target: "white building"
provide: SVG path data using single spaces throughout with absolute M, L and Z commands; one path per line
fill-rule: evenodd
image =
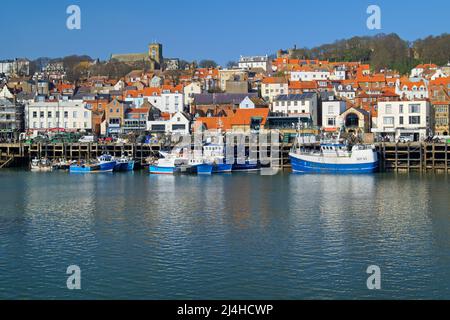
M 372 128 L 372 132 L 378 135 L 378 138 L 384 137 L 388 137 L 391 141 L 406 140 L 405 137 L 411 140 L 418 141 L 425 139 L 429 135 L 431 134 L 430 129 L 432 127 L 431 120 L 431 110 L 430 103 L 425 100 L 420 101 L 401 101 L 379 102 L 378 105 L 377 128 Z
M 428 89 L 426 84 L 423 80 L 417 81 L 405 81 L 401 82 L 397 78 L 395 86 L 395 93 L 401 97 L 401 98 L 405 98 L 410 100 L 419 99 L 424 99 L 428 98 Z
M 288 83 L 285 79 L 281 78 L 271 77 L 267 77 L 269 78 L 264 78 L 261 85 L 261 95 L 266 101 L 273 102 L 274 98 L 280 95 L 285 95 L 289 93 Z
M 428 69 L 431 70 L 437 70 L 437 65 L 433 64 L 420 64 L 411 70 L 411 74 L 410 77 L 412 78 L 416 77 L 420 77 L 424 71 Z
M 346 79 L 346 68 L 343 66 L 339 66 L 335 68 L 333 72 L 328 79 L 333 80 L 341 81 Z
M 183 112 L 177 112 L 168 120 L 153 120 L 147 121 L 147 131 L 158 133 L 169 133 L 190 134 L 190 125 L 191 121 L 190 116 Z
M 70 131 L 88 131 L 92 129 L 92 118 L 91 110 L 89 110 L 83 100 L 71 100 L 51 101 L 40 100 L 27 104 L 25 107 L 25 128 L 29 130 L 38 131 L 45 131 L 60 128 Z
M 170 92 L 166 93 L 162 93 L 161 95 L 161 99 L 159 101 L 159 105 L 154 105 L 163 112 L 166 112 L 171 114 L 176 113 L 180 111 L 183 111 L 184 107 L 184 98 L 182 93 L 175 93 Z
M 344 101 L 338 100 L 329 99 L 328 101 L 322 101 L 322 127 L 327 131 L 335 130 L 343 125 L 340 116 L 346 109 L 346 104 Z
M 198 82 L 192 82 L 184 87 L 183 91 L 184 93 L 184 104 L 187 105 L 191 105 L 193 102 L 193 98 L 194 94 L 201 94 L 202 92 L 202 87 L 200 83 Z
M 147 100 L 151 104 L 162 112 L 173 114 L 180 111 L 184 111 L 184 94 L 179 92 L 172 92 L 168 90 L 164 91 L 160 94 L 155 93 L 155 94 L 150 96 L 144 95 L 139 96 L 135 97 L 126 97 L 125 100 L 126 101 L 132 102 L 135 107 L 139 107 Z
M 318 126 L 318 101 L 317 94 L 312 92 L 308 92 L 306 93 L 300 94 L 278 95 L 274 100 L 271 107 L 271 111 L 288 115 L 293 115 L 306 116 L 310 117 L 313 126 Z
M 270 60 L 267 55 L 263 56 L 242 56 L 241 54 L 240 59 L 238 65 L 240 69 L 254 69 L 258 68 L 263 70 L 266 71 L 271 69 L 270 64 Z
M 16 74 L 29 75 L 30 73 L 30 61 L 26 59 L 17 59 L 13 60 L 6 60 L 0 61 L 0 73 L 3 73 L 9 76 L 9 75 Z
M 245 97 L 239 105 L 239 109 L 253 109 L 255 108 L 255 104 L 248 96 L 246 97 Z
M 290 80 L 293 81 L 309 81 L 324 80 L 328 80 L 330 77 L 330 72 L 328 71 L 292 71 L 290 75 Z
M 334 87 L 334 92 L 337 97 L 346 99 L 351 100 L 355 99 L 356 95 L 356 89 L 354 89 L 352 85 L 348 84 L 347 85 L 341 84 L 336 84 Z

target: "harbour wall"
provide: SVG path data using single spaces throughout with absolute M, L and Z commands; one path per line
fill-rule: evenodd
M 128 143 L 124 144 L 72 143 L 40 143 L 36 144 L 15 143 L 11 144 L 0 144 L 0 168 L 25 166 L 35 157 L 46 157 L 50 159 L 59 159 L 63 158 L 73 160 L 94 159 L 104 153 L 116 156 L 126 153 L 131 156 L 140 164 L 144 164 L 146 158 L 156 156 L 158 151 L 171 146 L 159 144 L 148 144 Z M 380 155 L 380 167 L 382 171 L 441 171 L 448 172 L 450 168 L 450 149 L 447 143 L 426 143 L 422 142 L 398 143 L 383 142 L 374 144 Z M 286 169 L 290 169 L 289 153 L 292 147 L 292 143 L 279 143 L 277 147 L 280 151 L 278 158 L 272 158 L 272 166 Z M 246 143 L 246 149 L 255 152 L 261 158 L 261 144 L 256 147 Z M 266 144 L 263 148 L 270 154 L 271 144 Z M 317 149 L 318 145 L 310 145 L 310 147 Z

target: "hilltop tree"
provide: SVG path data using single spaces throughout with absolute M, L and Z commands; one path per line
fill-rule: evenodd
M 215 68 L 219 65 L 213 60 L 211 60 L 205 59 L 200 61 L 199 66 L 202 68 Z

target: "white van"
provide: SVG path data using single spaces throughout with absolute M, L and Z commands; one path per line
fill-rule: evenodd
M 93 143 L 95 140 L 94 136 L 84 136 L 80 138 L 79 141 L 81 143 Z

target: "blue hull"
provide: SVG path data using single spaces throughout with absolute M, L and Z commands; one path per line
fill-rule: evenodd
M 173 174 L 178 172 L 179 168 L 175 167 L 165 167 L 153 166 L 149 166 L 149 172 L 152 174 Z
M 213 173 L 224 173 L 231 172 L 232 170 L 232 166 L 231 164 L 227 164 L 223 163 L 224 164 L 218 164 L 214 165 L 213 169 Z
M 232 165 L 230 164 L 203 164 L 198 166 L 197 167 L 197 173 L 200 174 L 224 173 L 231 172 L 232 170 Z
M 198 166 L 197 167 L 197 174 L 212 174 L 213 172 L 213 167 L 215 167 L 211 164 L 202 164 Z
M 232 165 L 232 171 L 253 171 L 260 170 L 260 165 L 257 163 L 252 164 L 252 163 L 247 162 L 243 164 L 240 164 L 236 163 Z
M 378 171 L 379 167 L 378 161 L 369 163 L 357 164 L 326 164 L 314 162 L 306 161 L 295 158 L 291 156 L 290 159 L 291 161 L 292 171 L 296 172 L 311 173 L 348 173 L 352 174 L 359 173 L 372 173 Z
M 74 173 L 93 173 L 108 172 L 112 172 L 115 166 L 115 163 L 104 163 L 106 164 L 88 165 L 71 165 L 69 169 L 69 172 Z
M 134 166 L 135 162 L 134 161 L 131 161 L 127 162 L 117 163 L 114 169 L 114 171 L 126 172 L 127 171 L 132 171 L 134 170 Z

